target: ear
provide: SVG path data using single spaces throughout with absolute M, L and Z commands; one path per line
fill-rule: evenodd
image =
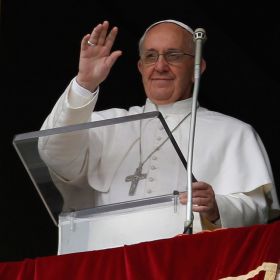
M 201 66 L 201 75 L 202 75 L 206 68 L 206 62 L 202 57 L 200 68 Z
M 143 68 L 143 64 L 141 60 L 139 59 L 137 64 L 139 72 L 142 74 Z
M 200 67 L 200 74 L 202 75 L 206 68 L 206 62 L 202 57 Z M 192 78 L 193 83 L 194 81 L 194 77 L 193 75 Z M 192 74 L 194 75 L 194 73 Z

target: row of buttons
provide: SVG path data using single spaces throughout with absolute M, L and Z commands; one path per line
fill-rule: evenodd
M 153 192 L 152 188 L 147 188 L 146 192 L 149 194 L 151 194 Z M 159 123 L 158 128 L 160 131 L 164 130 L 164 127 L 160 124 Z M 148 180 L 150 182 L 154 182 L 155 180 L 155 178 L 153 177 L 149 177 Z M 154 165 L 151 165 L 150 169 L 152 170 L 156 170 L 158 168 Z M 162 139 L 162 136 L 158 135 L 160 136 L 157 136 L 156 140 L 159 141 L 163 140 Z M 153 161 L 155 161 L 159 158 L 155 155 L 153 155 L 152 158 Z

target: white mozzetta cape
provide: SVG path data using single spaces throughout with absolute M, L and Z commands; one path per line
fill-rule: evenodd
M 220 213 L 220 220 L 222 227 L 235 227 L 267 222 L 270 205 L 267 204 L 267 199 L 273 199 L 273 208 L 279 208 L 270 164 L 263 144 L 257 133 L 250 125 L 231 117 L 199 107 L 197 112 L 193 161 L 193 173 L 197 180 L 209 183 L 214 189 Z M 110 131 L 98 134 L 85 131 L 80 133 L 70 139 L 67 135 L 44 138 L 39 142 L 40 155 L 54 173 L 63 190 L 66 185 L 65 201 L 69 200 L 75 209 L 75 203 L 90 206 L 92 202 L 91 195 L 95 192 L 96 202 L 102 204 L 129 200 L 128 191 L 130 183 L 124 182 L 124 178 L 133 173 L 139 163 L 132 163 L 129 157 L 129 149 L 139 149 L 139 125 L 135 126 L 132 124 L 128 131 L 125 143 L 119 143 L 117 135 Z M 45 129 L 136 114 L 156 110 L 154 105 L 148 99 L 144 108 L 136 106 L 126 110 L 116 108 L 98 112 L 92 112 L 96 103 L 97 95 L 93 98 L 73 96 L 70 85 L 59 99 L 51 113 L 43 124 L 42 129 Z M 146 185 L 141 188 L 141 181 L 134 199 L 171 193 L 176 187 L 180 190 L 182 183 L 173 178 L 172 190 L 162 185 L 169 180 L 169 173 L 153 173 L 152 169 L 160 170 L 163 164 L 160 153 L 169 148 L 167 142 L 161 149 L 153 154 L 144 167 L 145 172 L 151 180 L 146 180 Z M 171 131 L 191 109 L 192 98 L 168 105 L 160 106 L 158 110 L 162 113 Z M 187 157 L 189 126 L 189 121 L 185 120 L 173 134 L 185 157 Z M 142 135 L 150 132 L 154 133 L 153 138 L 157 140 L 163 128 L 146 125 L 147 129 L 142 131 Z M 79 188 L 87 188 L 88 195 L 79 196 Z M 155 163 L 150 161 L 160 159 Z

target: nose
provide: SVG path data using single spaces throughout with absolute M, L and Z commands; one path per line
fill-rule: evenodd
M 157 62 L 155 64 L 155 69 L 158 71 L 168 71 L 169 69 L 169 65 L 167 61 L 165 59 L 163 55 L 159 55 Z

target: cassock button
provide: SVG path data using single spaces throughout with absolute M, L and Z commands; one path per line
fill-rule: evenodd
M 156 168 L 153 164 L 151 167 L 152 170 L 155 170 Z
M 147 193 L 152 193 L 152 191 L 149 187 L 149 189 L 147 189 Z
M 152 181 L 153 183 L 154 179 L 153 177 L 149 177 L 148 179 L 151 183 Z
M 157 139 L 159 141 L 163 138 L 160 136 L 158 136 Z
M 155 156 L 152 156 L 153 161 L 154 160 L 157 160 L 157 156 L 153 155 Z

